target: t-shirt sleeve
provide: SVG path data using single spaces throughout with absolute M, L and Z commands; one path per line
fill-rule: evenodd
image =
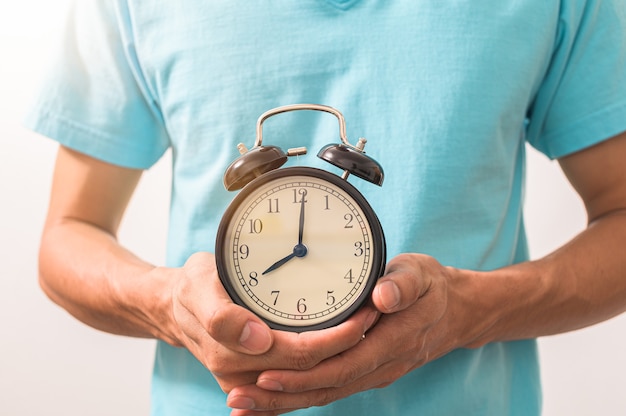
M 154 164 L 163 154 L 169 146 L 169 138 L 158 105 L 145 80 L 135 50 L 128 12 L 122 5 L 109 0 L 81 0 L 74 2 L 70 10 L 60 48 L 45 76 L 39 94 L 25 120 L 26 126 L 75 150 L 110 163 L 131 168 L 145 169 Z
M 561 2 L 561 17 L 554 52 L 543 83 L 539 89 L 533 107 L 530 111 L 527 139 L 530 144 L 551 158 L 558 158 L 585 148 L 612 137 L 626 130 L 626 3 L 622 0 L 577 0 Z

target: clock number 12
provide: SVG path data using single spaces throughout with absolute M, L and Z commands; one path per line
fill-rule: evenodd
M 301 189 L 293 189 L 293 203 L 303 203 L 301 202 L 307 203 L 308 201 L 306 200 L 307 190 L 303 188 L 299 188 Z M 298 194 L 302 196 L 298 199 Z

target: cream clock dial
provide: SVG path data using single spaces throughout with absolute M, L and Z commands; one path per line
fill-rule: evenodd
M 372 208 L 356 188 L 340 177 L 322 170 L 304 167 L 293 167 L 271 171 L 249 183 L 237 196 L 224 215 L 217 236 L 216 258 L 219 274 L 224 286 L 233 300 L 257 314 L 275 329 L 301 331 L 326 328 L 338 324 L 346 319 L 368 300 L 377 279 L 383 273 L 385 260 L 385 244 L 381 226 Z

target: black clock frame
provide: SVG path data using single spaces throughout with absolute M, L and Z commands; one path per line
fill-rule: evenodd
M 235 197 L 226 210 L 219 224 L 215 246 L 215 255 L 218 274 L 224 288 L 235 303 L 252 311 L 235 290 L 232 280 L 228 277 L 225 254 L 231 255 L 230 249 L 224 252 L 224 240 L 232 226 L 232 218 L 240 204 L 259 187 L 275 179 L 292 176 L 307 176 L 324 180 L 342 188 L 347 194 L 351 196 L 362 209 L 366 219 L 369 223 L 372 235 L 372 267 L 363 291 L 355 301 L 343 312 L 327 321 L 312 325 L 295 326 L 280 324 L 265 318 L 260 317 L 272 329 L 294 332 L 302 332 L 330 328 L 343 322 L 355 313 L 362 306 L 369 301 L 372 292 L 378 279 L 383 275 L 386 263 L 386 244 L 383 229 L 377 216 L 369 203 L 361 193 L 351 184 L 344 179 L 330 172 L 311 167 L 289 167 L 271 171 L 260 176 L 248 183 Z

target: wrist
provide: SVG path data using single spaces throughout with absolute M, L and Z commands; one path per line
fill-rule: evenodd
M 465 331 L 467 335 L 465 347 L 470 348 L 480 347 L 488 343 L 533 338 L 542 335 L 541 328 L 545 327 L 547 320 L 543 307 L 550 305 L 556 296 L 554 292 L 558 290 L 552 283 L 549 272 L 534 262 L 526 262 L 494 270 L 482 272 L 465 270 L 455 270 L 452 286 L 452 291 L 461 299 L 459 304 L 465 307 L 464 313 L 474 317 L 474 323 L 468 328 L 460 328 L 461 332 Z
M 179 330 L 173 315 L 173 291 L 182 274 L 182 270 L 178 268 L 160 267 L 151 266 L 117 286 L 115 292 L 116 306 L 122 309 L 131 315 L 137 326 L 143 332 L 143 336 L 162 340 L 173 346 L 181 346 Z

